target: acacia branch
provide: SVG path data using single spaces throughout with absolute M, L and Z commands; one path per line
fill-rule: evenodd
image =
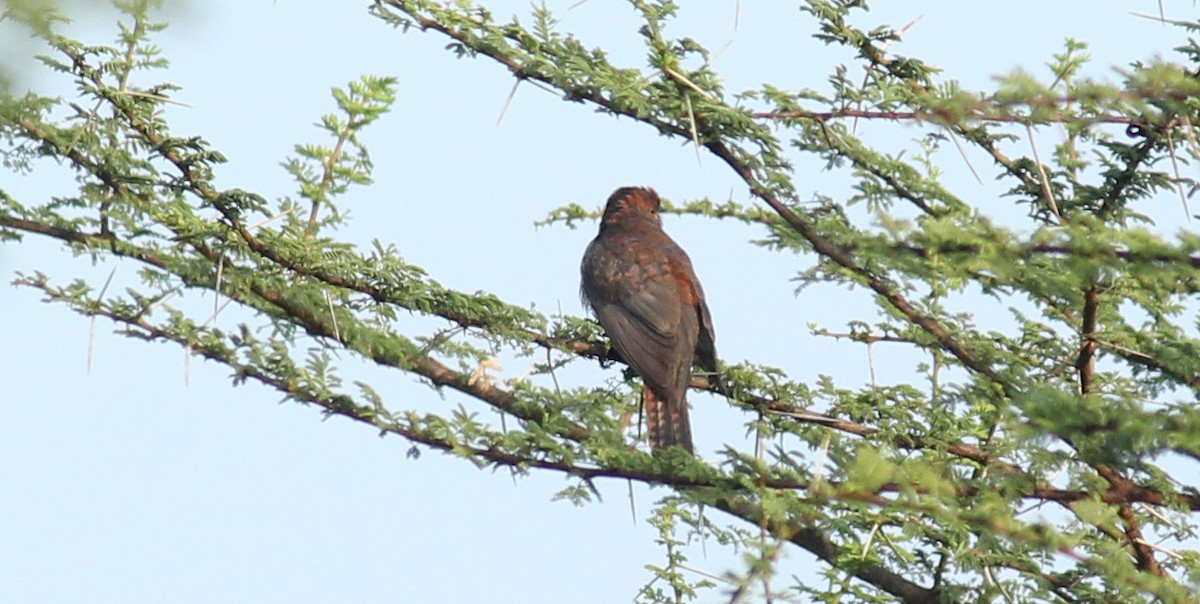
M 1118 514 L 1125 525 L 1124 531 L 1128 546 L 1133 550 L 1139 570 L 1167 579 L 1172 579 L 1158 562 L 1151 547 L 1145 540 L 1138 521 L 1130 504 L 1121 504 L 1118 508 Z
M 1100 303 L 1097 283 L 1094 280 L 1084 292 L 1084 304 L 1080 334 L 1082 340 L 1076 366 L 1078 374 L 1080 395 L 1091 394 L 1096 350 L 1095 336 L 1097 325 L 1097 315 Z M 1164 578 L 1169 578 L 1157 561 L 1152 550 L 1143 539 L 1139 523 L 1130 504 L 1122 501 L 1118 506 L 1118 515 L 1126 526 L 1124 532 L 1126 544 L 1133 550 L 1139 569 Z M 1114 491 L 1128 490 L 1133 483 L 1105 464 L 1090 463 L 1102 477 L 1108 481 Z
M 1080 331 L 1081 342 L 1076 365 L 1080 393 L 1084 395 L 1091 393 L 1096 347 L 1095 339 L 1099 304 L 1098 285 L 1093 281 L 1084 293 L 1084 306 Z
M 995 113 L 987 113 L 987 109 L 1005 106 L 989 100 L 974 104 L 969 104 L 957 112 L 930 110 L 901 111 L 862 110 L 849 108 L 830 111 L 817 111 L 797 110 L 770 112 L 756 112 L 752 114 L 755 118 L 773 120 L 790 120 L 805 119 L 817 121 L 828 121 L 846 118 L 887 121 L 913 121 L 929 123 L 940 126 L 952 126 L 967 122 L 1004 123 L 1025 124 L 1030 122 L 1030 116 Z M 1145 121 L 1119 115 L 1101 115 L 1090 118 L 1083 118 L 1065 113 L 1039 117 L 1036 123 L 1077 123 L 1096 124 L 1105 123 L 1129 125 L 1143 125 Z M 1065 97 L 1060 101 L 1069 102 L 1069 98 Z

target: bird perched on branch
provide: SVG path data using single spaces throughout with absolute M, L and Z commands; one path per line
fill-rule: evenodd
M 597 236 L 587 248 L 582 263 L 582 297 L 612 341 L 617 353 L 643 381 L 643 406 L 651 449 L 679 446 L 690 452 L 694 451 L 685 395 L 694 363 L 715 374 L 717 370 L 714 331 L 701 286 L 694 273 L 689 256 L 662 230 L 659 196 L 650 188 L 623 187 L 616 190 L 608 199 Z

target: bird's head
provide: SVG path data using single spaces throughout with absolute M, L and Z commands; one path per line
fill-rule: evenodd
M 642 187 L 623 187 L 618 189 L 608 198 L 601 222 L 601 227 L 612 224 L 628 221 L 650 221 L 656 225 L 661 226 L 660 210 L 661 204 L 659 197 L 653 189 Z

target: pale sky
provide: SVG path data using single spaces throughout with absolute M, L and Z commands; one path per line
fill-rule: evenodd
M 0 381 L 0 483 L 6 486 L 0 518 L 0 597 L 2 602 L 499 602 L 592 604 L 631 601 L 650 575 L 642 565 L 665 560 L 644 515 L 666 489 L 634 488 L 638 519 L 632 519 L 625 482 L 600 482 L 605 501 L 578 508 L 550 497 L 568 482 L 558 475 L 537 474 L 516 480 L 434 452 L 407 459 L 408 443 L 297 404 L 278 404 L 279 395 L 258 386 L 231 387 L 226 369 L 195 359 L 185 365 L 183 350 L 117 337 L 105 321 L 96 323 L 92 368 L 87 370 L 89 320 L 41 301 L 32 290 L 0 287 Z M 675 201 L 700 198 L 748 200 L 746 188 L 720 162 L 629 120 L 606 117 L 530 86 L 521 86 L 499 126 L 496 121 L 514 80 L 489 59 L 455 59 L 437 34 L 402 33 L 367 15 L 365 2 L 209 0 L 168 12 L 174 25 L 156 38 L 172 67 L 156 77 L 183 86 L 167 116 L 175 133 L 201 135 L 230 160 L 217 171 L 222 186 L 254 191 L 272 200 L 292 193 L 292 183 L 280 165 L 297 142 L 326 142 L 312 123 L 336 107 L 328 91 L 366 73 L 399 78 L 397 106 L 364 135 L 376 165 L 376 185 L 352 190 L 341 202 L 354 221 L 343 234 L 361 244 L 378 237 L 450 288 L 487 291 L 547 313 L 579 314 L 578 261 L 596 226 L 533 228 L 551 209 L 572 202 L 597 208 L 618 185 L 648 185 Z M 795 297 L 789 278 L 810 262 L 747 245 L 760 231 L 732 223 L 668 215 L 665 227 L 691 255 L 709 298 L 721 359 L 775 365 L 802 381 L 825 373 L 850 388 L 867 380 L 863 348 L 811 337 L 808 322 L 843 329 L 848 319 L 877 319 L 866 292 L 812 288 Z M 1090 42 L 1094 77 L 1110 77 L 1114 65 L 1166 55 L 1185 40 L 1178 30 L 1133 16 L 1130 11 L 1157 13 L 1157 2 L 946 2 L 887 2 L 857 22 L 863 25 L 916 23 L 893 51 L 938 65 L 968 88 L 988 87 L 992 77 L 1019 67 L 1047 79 L 1045 65 L 1068 36 Z M 691 36 L 714 50 L 729 45 L 716 60 L 730 93 L 769 82 L 785 88 L 822 88 L 835 65 L 851 57 L 810 38 L 815 22 L 791 3 L 730 2 L 690 2 L 667 34 Z M 568 30 L 627 66 L 645 66 L 632 10 L 624 3 L 594 0 L 569 10 L 576 0 L 547 0 Z M 135 278 L 132 262 L 92 265 L 32 236 L 25 243 L 0 246 L 0 276 L 7 284 L 17 271 L 43 270 L 61 281 L 87 274 L 98 287 L 115 265 L 117 283 Z M 699 454 L 711 458 L 724 442 L 742 442 L 744 417 L 716 398 L 693 393 L 693 423 Z M 367 375 L 392 408 L 447 411 L 463 399 L 434 393 L 406 375 L 366 371 L 349 363 L 348 373 Z M 986 185 L 975 183 L 961 157 L 944 152 L 947 181 L 960 195 L 1001 218 L 1024 215 L 996 193 L 985 157 L 971 156 Z M 71 176 L 44 165 L 29 178 L 0 173 L 5 188 L 30 203 L 71 189 Z M 843 194 L 849 175 L 797 155 L 800 193 Z M 11 58 L 17 87 L 70 95 L 71 82 Z M 738 559 L 712 545 L 688 548 L 692 566 L 714 574 L 745 571 Z M 876 351 L 875 362 L 882 383 L 910 380 L 912 361 L 900 349 Z M 116 35 L 112 14 L 97 12 L 73 29 L 91 43 L 107 43 Z M 0 25 L 0 57 L 41 53 L 9 24 Z M 601 383 L 616 372 L 578 361 L 562 375 L 573 384 Z M 782 559 L 781 575 L 815 576 L 813 558 L 794 548 Z M 899 149 L 921 130 L 890 125 L 875 142 Z M 523 375 L 532 359 L 506 359 L 500 378 Z M 492 2 L 497 17 L 515 9 L 529 23 L 527 2 Z M 1192 2 L 1166 2 L 1167 17 L 1194 18 Z M 1177 205 L 1165 205 L 1163 228 L 1184 218 Z

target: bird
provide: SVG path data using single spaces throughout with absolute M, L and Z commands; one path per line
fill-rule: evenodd
M 713 324 L 701 285 L 686 252 L 662 230 L 660 197 L 653 189 L 642 187 L 620 187 L 608 198 L 595 239 L 587 247 L 581 265 L 581 295 L 585 307 L 590 309 L 610 339 L 617 353 L 643 381 L 642 399 L 650 447 L 654 451 L 677 445 L 694 455 L 686 392 L 695 364 L 716 376 L 717 367 Z

